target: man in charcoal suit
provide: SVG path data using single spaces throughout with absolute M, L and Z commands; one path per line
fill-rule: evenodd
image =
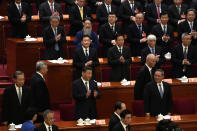
M 96 99 L 100 97 L 100 92 L 97 86 L 97 83 L 93 80 L 91 80 L 92 74 L 92 68 L 88 66 L 87 66 L 83 68 L 82 73 L 82 77 L 74 81 L 72 85 L 72 95 L 75 101 L 75 106 L 74 119 L 77 120 L 81 118 L 84 119 L 88 118 L 92 119 L 96 119 L 97 117 L 96 103 Z
M 31 12 L 30 8 L 28 4 L 24 2 L 21 2 L 21 0 L 15 0 L 15 2 L 14 2 L 9 5 L 7 11 L 8 9 L 8 19 L 11 24 L 11 37 L 16 38 L 25 38 L 28 34 L 27 24 L 31 19 Z
M 128 47 L 124 46 L 124 36 L 122 35 L 117 35 L 115 41 L 116 39 L 116 45 L 110 48 L 108 52 L 108 62 L 111 67 L 110 76 L 110 81 L 120 81 L 124 79 L 130 80 L 129 79 L 129 66 L 131 63 L 132 62 L 130 53 L 130 49 Z

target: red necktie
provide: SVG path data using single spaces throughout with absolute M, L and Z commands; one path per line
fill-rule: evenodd
M 157 6 L 157 9 L 158 19 L 160 19 L 160 6 Z
M 51 4 L 51 9 L 52 15 L 54 12 L 54 8 L 52 2 Z

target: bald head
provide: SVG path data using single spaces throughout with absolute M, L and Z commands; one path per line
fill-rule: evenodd
M 148 54 L 146 58 L 146 63 L 150 68 L 151 66 L 151 68 L 155 66 L 156 62 L 156 56 L 152 54 Z

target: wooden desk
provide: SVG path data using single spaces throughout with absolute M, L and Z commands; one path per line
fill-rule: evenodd
M 55 126 L 56 124 L 58 126 L 60 131 L 96 131 L 108 131 L 108 127 L 109 119 L 105 119 L 106 123 L 107 124 L 102 125 L 98 125 L 84 126 L 76 126 L 76 121 L 63 121 L 55 122 Z M 147 117 L 132 117 L 131 126 L 131 131 L 155 131 L 156 127 L 155 127 L 158 122 L 157 122 L 155 117 L 145 118 Z M 197 115 L 183 115 L 181 116 L 182 120 L 176 121 L 175 121 L 179 126 L 179 127 L 184 129 L 184 131 L 195 131 L 197 128 Z M 6 127 L 0 127 L 0 130 L 2 131 L 6 131 L 9 129 Z M 20 129 L 16 130 L 19 131 Z

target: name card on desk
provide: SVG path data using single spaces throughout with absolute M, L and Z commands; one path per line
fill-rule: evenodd
M 105 120 L 96 120 L 96 125 L 105 125 L 106 124 Z
M 99 58 L 99 63 L 103 63 L 103 58 Z
M 101 83 L 102 87 L 109 87 L 111 85 L 110 82 L 103 82 Z
M 131 85 L 135 85 L 135 82 L 137 81 L 131 81 Z
M 197 78 L 189 78 L 189 82 L 197 82 Z
M 166 82 L 170 84 L 172 84 L 172 79 L 164 79 L 164 82 Z
M 174 121 L 181 120 L 181 116 L 179 115 L 174 115 L 176 116 L 171 116 L 171 120 Z

